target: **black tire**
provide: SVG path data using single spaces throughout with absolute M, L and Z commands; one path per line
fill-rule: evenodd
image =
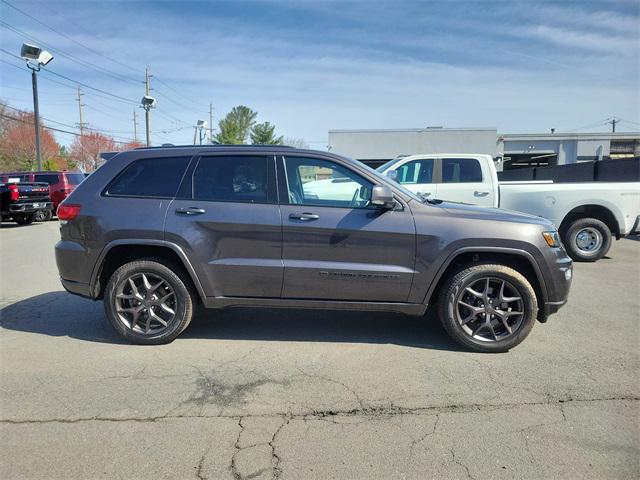
M 34 216 L 34 221 L 39 222 L 46 222 L 51 220 L 52 218 L 52 211 L 49 209 L 43 209 L 45 210 L 40 210 L 35 213 Z
M 610 230 L 605 223 L 597 219 L 591 218 L 583 218 L 574 221 L 569 225 L 564 233 L 562 240 L 568 254 L 574 261 L 581 262 L 593 262 L 598 260 L 605 256 L 611 247 L 612 239 L 612 235 Z
M 20 225 L 27 225 L 31 224 L 34 220 L 35 215 L 36 214 L 33 213 L 29 214 L 25 214 L 15 215 L 14 218 L 15 222 Z
M 476 352 L 491 353 L 505 352 L 521 343 L 531 331 L 536 320 L 538 308 L 536 295 L 534 289 L 525 277 L 510 267 L 496 264 L 481 264 L 468 267 L 454 274 L 445 280 L 438 301 L 438 311 L 441 323 L 448 334 L 460 345 Z M 467 331 L 467 327 L 463 327 L 459 318 L 459 301 L 470 286 L 480 282 L 484 282 L 488 277 L 494 286 L 504 281 L 510 292 L 516 291 L 521 302 L 522 315 L 513 316 L 517 324 L 511 333 L 505 332 L 505 337 L 488 340 L 483 340 Z M 496 329 L 503 327 L 496 322 Z
M 191 320 L 193 315 L 194 298 L 187 284 L 176 271 L 160 259 L 146 259 L 130 262 L 120 267 L 113 273 L 106 286 L 104 296 L 104 307 L 107 318 L 119 335 L 130 342 L 135 344 L 154 345 L 170 343 L 187 327 Z M 170 286 L 174 293 L 175 303 L 174 307 L 175 317 L 173 321 L 167 325 L 165 329 L 156 333 L 146 333 L 134 330 L 130 325 L 126 325 L 119 315 L 116 305 L 116 295 L 119 288 L 130 278 L 140 274 L 145 274 L 160 278 Z

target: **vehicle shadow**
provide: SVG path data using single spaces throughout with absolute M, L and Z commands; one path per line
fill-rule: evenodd
M 223 339 L 273 341 L 319 342 L 391 344 L 429 349 L 455 351 L 461 350 L 446 334 L 432 312 L 425 317 L 415 317 L 399 314 L 379 312 L 354 312 L 327 310 L 234 308 L 223 310 L 206 310 L 195 317 L 188 328 L 176 341 L 183 339 Z M 126 344 L 113 330 L 106 320 L 101 302 L 95 302 L 59 291 L 42 294 L 15 302 L 0 309 L 0 325 L 3 329 L 53 336 L 66 336 L 80 340 L 103 343 Z

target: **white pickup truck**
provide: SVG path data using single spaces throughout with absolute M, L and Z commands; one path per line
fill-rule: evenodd
M 439 154 L 435 155 L 412 155 L 392 160 L 379 167 L 378 171 L 394 179 L 410 190 L 426 198 L 468 203 L 523 212 L 547 218 L 557 226 L 564 244 L 571 257 L 577 261 L 594 261 L 603 257 L 609 250 L 613 236 L 617 239 L 639 231 L 640 213 L 640 182 L 612 182 L 556 183 L 547 181 L 499 182 L 493 158 L 489 155 L 455 154 Z

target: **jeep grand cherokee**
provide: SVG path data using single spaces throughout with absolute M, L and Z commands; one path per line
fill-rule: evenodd
M 331 153 L 276 146 L 192 146 L 145 148 L 119 153 L 79 185 L 58 209 L 62 240 L 54 247 L 62 285 L 70 292 L 104 302 L 107 318 L 119 334 L 133 343 L 158 344 L 172 341 L 189 325 L 196 303 L 211 309 L 241 306 L 344 309 L 390 311 L 423 316 L 428 307 L 436 308 L 444 328 L 457 342 L 473 350 L 486 352 L 505 351 L 523 341 L 537 320 L 543 322 L 566 302 L 573 268 L 553 225 L 543 218 L 496 209 L 423 199 L 360 163 Z

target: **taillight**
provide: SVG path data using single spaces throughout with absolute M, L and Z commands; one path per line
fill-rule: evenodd
M 12 184 L 8 186 L 10 193 L 10 200 L 13 201 L 18 201 L 19 199 L 19 194 L 18 187 L 16 184 Z
M 63 203 L 58 206 L 57 212 L 58 220 L 66 220 L 64 221 L 72 220 L 78 215 L 81 209 L 81 205 L 75 204 L 65 204 Z

